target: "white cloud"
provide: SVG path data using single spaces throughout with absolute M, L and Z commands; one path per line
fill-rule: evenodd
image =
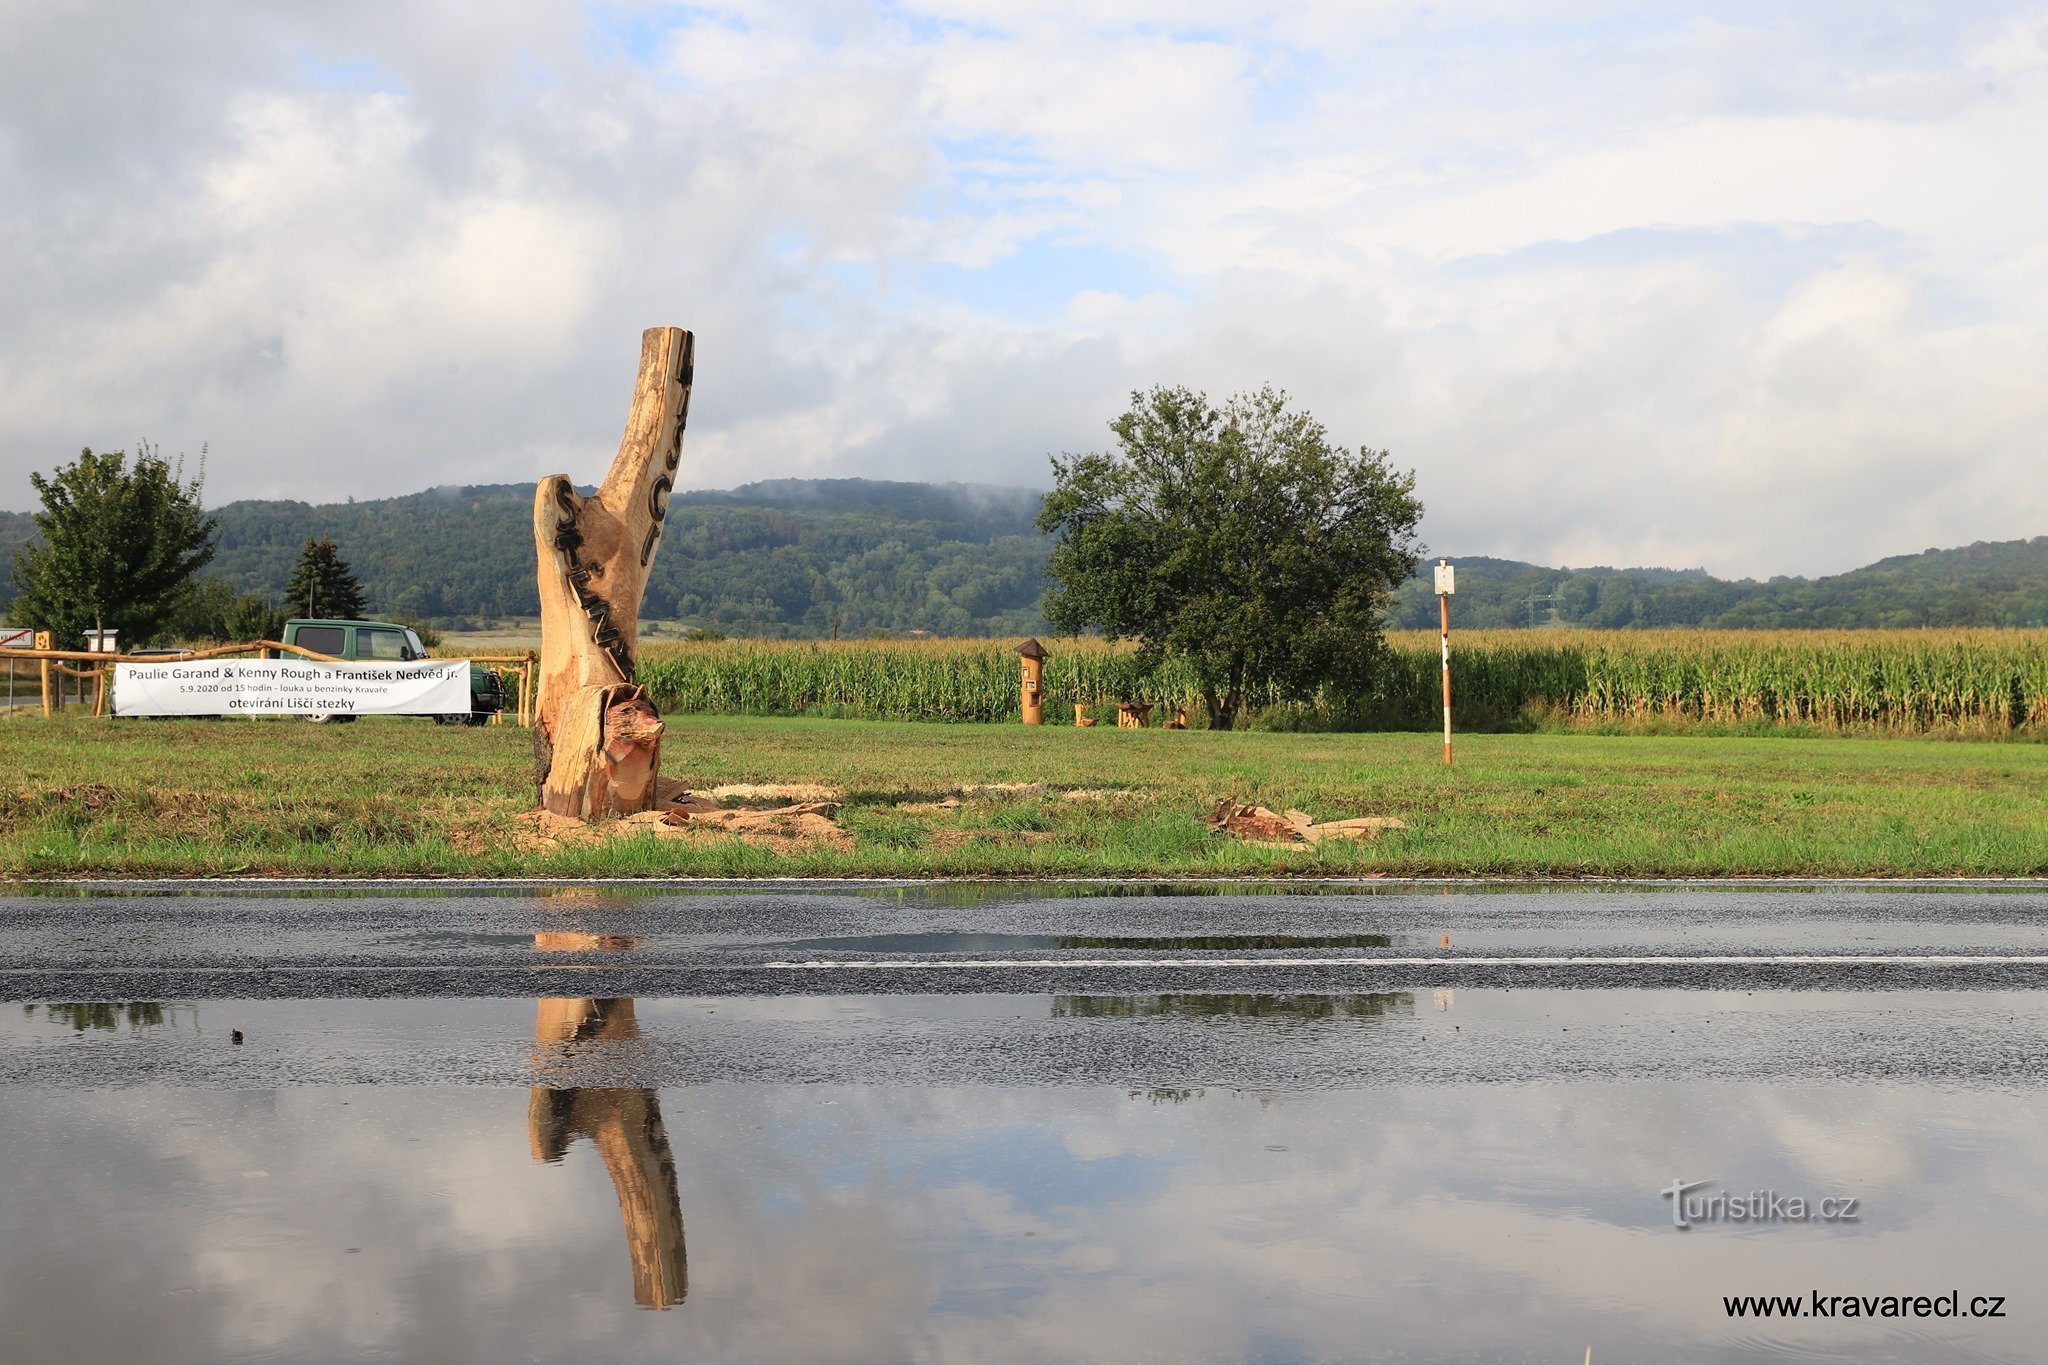
M 1217 3 L 807 5 L 773 0 L 713 8 L 379 5 L 292 14 L 225 1 L 141 12 L 83 3 L 10 20 L 0 54 L 0 505 L 28 505 L 27 474 L 86 444 L 212 445 L 211 496 L 369 497 L 439 483 L 597 472 L 615 441 L 640 328 L 678 322 L 700 333 L 689 469 L 706 486 L 795 473 L 1042 482 L 1046 452 L 1095 446 L 1128 390 L 1154 382 L 1287 386 L 1343 439 L 1387 448 L 1419 470 L 1433 547 L 1568 562 L 1663 562 L 1740 573 L 1831 571 L 1898 551 L 2048 530 L 2048 487 L 2032 475 L 2048 408 L 2037 381 L 2048 345 L 2048 195 L 2034 165 L 2048 125 L 2048 16 L 1995 3 L 1903 16 L 1846 4 L 1752 14 L 1614 5 L 1296 5 L 1267 15 Z

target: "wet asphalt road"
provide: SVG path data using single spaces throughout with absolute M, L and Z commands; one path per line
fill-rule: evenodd
M 164 890 L 159 892 L 49 891 L 0 897 L 0 1000 L 68 1000 L 600 996 L 947 995 L 965 993 L 1347 993 L 1456 987 L 1752 990 L 2035 989 L 2048 984 L 2048 887 L 2008 890 L 1815 886 L 1789 890 L 1617 887 L 1219 887 L 952 883 L 725 887 L 541 887 Z
M 0 898 L 0 994 L 21 1012 L 0 1014 L 0 1085 L 249 1087 L 362 1082 L 656 1086 L 724 1081 L 909 1085 L 1086 1083 L 1172 1092 L 1176 1087 L 1307 1090 L 1392 1084 L 1580 1080 L 1906 1080 L 2003 1086 L 2039 1084 L 2048 1058 L 2048 889 L 1740 889 L 811 884 L 748 887 L 520 887 L 37 893 Z M 536 998 L 636 1002 L 635 1026 L 617 1035 L 552 1042 L 535 1028 Z M 67 1002 L 161 1001 L 170 1026 L 110 1031 L 59 1026 Z

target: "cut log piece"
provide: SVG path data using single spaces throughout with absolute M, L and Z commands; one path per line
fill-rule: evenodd
M 639 372 L 622 442 L 604 482 L 592 498 L 582 497 L 566 474 L 540 480 L 534 510 L 542 632 L 534 732 L 539 803 L 554 814 L 594 820 L 652 809 L 663 725 L 635 676 L 635 645 L 640 601 L 659 540 L 678 467 L 693 378 L 693 334 L 676 328 L 654 328 L 644 332 Z

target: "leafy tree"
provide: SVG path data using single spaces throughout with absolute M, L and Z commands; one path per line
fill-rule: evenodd
M 183 641 L 246 642 L 265 639 L 275 640 L 281 635 L 286 615 L 273 600 L 259 594 L 238 594 L 230 582 L 214 573 L 199 578 L 181 598 L 176 611 L 165 621 L 164 632 L 171 638 Z
M 225 642 L 245 643 L 260 640 L 276 641 L 282 638 L 288 613 L 273 600 L 257 594 L 245 594 L 236 597 L 222 616 L 218 638 Z
M 1233 727 L 1255 689 L 1283 698 L 1305 698 L 1325 684 L 1356 693 L 1370 689 L 1382 658 L 1381 615 L 1391 593 L 1411 572 L 1419 549 L 1413 535 L 1422 510 L 1411 475 L 1393 470 L 1385 452 L 1332 446 L 1322 425 L 1271 387 L 1234 397 L 1220 410 L 1188 388 L 1155 387 L 1111 423 L 1118 450 L 1053 458 L 1056 487 L 1046 498 L 1037 525 L 1057 538 L 1045 571 L 1054 584 L 1043 605 L 1047 618 L 1063 632 L 1097 628 L 1111 639 L 1135 638 L 1147 663 L 1182 655 L 1194 668 L 1211 726 Z
M 216 522 L 202 507 L 203 472 L 186 480 L 181 456 L 174 466 L 152 444 L 142 442 L 131 466 L 125 453 L 82 450 L 77 460 L 47 476 L 33 472 L 30 477 L 44 508 L 32 517 L 39 539 L 16 553 L 13 578 L 19 592 L 10 610 L 16 620 L 47 629 L 66 644 L 82 643 L 89 629 L 116 630 L 125 644 L 138 644 L 152 637 L 175 611 L 197 571 L 213 559 Z
M 309 536 L 286 585 L 286 606 L 295 612 L 303 608 L 305 616 L 344 619 L 360 617 L 366 609 L 362 586 L 330 537 L 322 536 L 316 540 Z

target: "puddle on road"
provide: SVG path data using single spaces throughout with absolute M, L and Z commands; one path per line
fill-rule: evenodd
M 2044 1005 L 2024 991 L 1945 996 L 1466 990 L 1321 996 L 1220 994 L 110 1003 L 17 1006 L 0 1014 L 8 1175 L 0 1190 L 0 1358 L 311 1358 L 768 1360 L 1271 1359 L 1623 1360 L 2048 1359 L 2048 1323 L 2032 1298 L 2048 1228 L 2048 1096 L 2037 1067 L 1964 1082 L 1904 1072 L 1852 1084 L 1763 1069 L 1751 1080 L 1714 1074 L 1715 1026 L 1768 1052 L 1841 1048 L 1896 1016 L 1886 1049 L 2035 1046 Z M 2012 1316 L 1996 1323 L 1730 1323 L 1721 1294 L 1943 1293 L 2008 1296 Z M 1697 1179 L 1720 1191 L 1858 1199 L 1855 1221 L 1673 1227 L 1669 1185 Z M 1455 1051 L 1469 1035 L 1480 1052 L 1535 1047 L 1535 1082 L 1417 1072 L 1415 1055 Z M 989 1070 L 974 1084 L 936 1064 L 953 1036 Z M 300 1084 L 323 1050 L 362 1084 Z M 1258 1082 L 1338 1070 L 1342 1084 Z M 1072 1052 L 1053 1070 L 1027 1052 Z M 455 1062 L 405 1068 L 438 1048 Z M 446 1084 L 455 1075 L 522 1084 Z

